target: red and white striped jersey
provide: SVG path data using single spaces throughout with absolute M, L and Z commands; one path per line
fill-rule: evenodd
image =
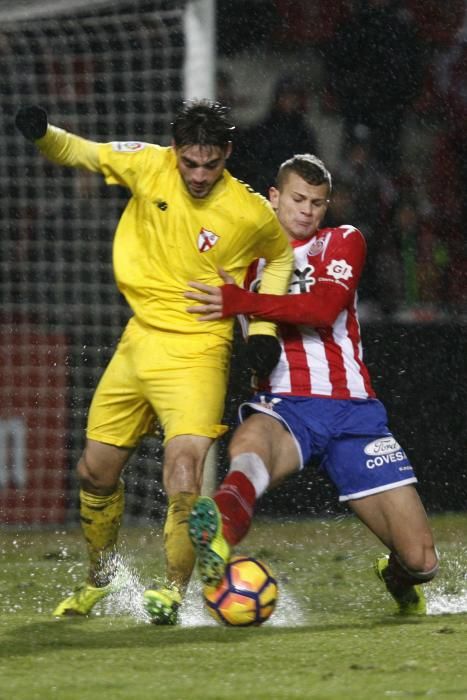
M 357 311 L 357 288 L 366 257 L 366 244 L 362 233 L 353 226 L 341 226 L 334 228 L 324 228 L 307 240 L 292 242 L 295 260 L 295 269 L 289 285 L 288 297 L 247 293 L 243 290 L 238 290 L 243 297 L 242 309 L 234 302 L 235 309 L 253 316 L 278 321 L 282 351 L 280 360 L 266 384 L 262 384 L 258 389 L 289 395 L 324 397 L 339 399 L 365 399 L 375 397 L 367 369 L 363 361 L 360 328 Z M 249 268 L 245 288 L 254 291 L 258 288 L 264 263 L 259 259 Z M 234 293 L 223 298 L 226 305 L 235 298 L 238 302 L 238 296 Z

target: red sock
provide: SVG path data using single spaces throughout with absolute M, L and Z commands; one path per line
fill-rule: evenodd
M 228 472 L 226 477 L 214 495 L 214 499 L 221 513 L 223 522 L 223 534 L 225 538 L 230 545 L 235 545 L 243 539 L 248 531 L 252 520 L 254 507 L 256 499 L 256 492 L 252 483 L 244 473 L 239 471 Z

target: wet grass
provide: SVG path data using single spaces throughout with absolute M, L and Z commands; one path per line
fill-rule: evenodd
M 244 698 L 263 700 L 313 699 L 318 700 L 374 700 L 380 698 L 432 698 L 448 700 L 467 699 L 467 675 L 465 671 L 467 595 L 467 516 L 446 514 L 431 517 L 443 563 L 440 578 L 427 589 L 429 615 L 422 619 L 401 619 L 394 615 L 393 603 L 372 573 L 371 564 L 381 548 L 354 518 L 271 522 L 258 521 L 240 550 L 267 560 L 278 577 L 281 595 L 279 605 L 271 620 L 261 628 L 235 629 L 217 626 L 203 609 L 198 582 L 194 581 L 182 610 L 182 624 L 175 628 L 157 628 L 146 622 L 139 598 L 143 588 L 161 574 L 161 527 L 123 529 L 121 567 L 128 580 L 123 592 L 99 605 L 90 619 L 54 620 L 50 613 L 63 595 L 85 576 L 82 541 L 78 531 L 36 532 L 2 532 L 0 579 L 0 700 L 34 700 L 218 700 Z

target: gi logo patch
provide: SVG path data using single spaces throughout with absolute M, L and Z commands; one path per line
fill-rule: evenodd
M 199 233 L 197 242 L 199 251 L 202 253 L 206 252 L 212 249 L 219 239 L 219 236 L 211 231 L 208 230 L 203 227 Z
M 346 280 L 352 277 L 352 266 L 345 261 L 344 259 L 338 260 L 333 259 L 329 264 L 326 269 L 327 274 L 337 280 L 343 279 Z

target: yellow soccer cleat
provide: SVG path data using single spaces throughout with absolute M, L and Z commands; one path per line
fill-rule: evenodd
M 101 587 L 95 587 L 85 582 L 78 586 L 72 595 L 63 600 L 56 608 L 53 613 L 53 617 L 82 616 L 86 616 L 98 602 L 115 590 L 115 587 L 111 584 Z
M 177 589 L 173 588 L 164 588 L 160 589 L 149 589 L 145 590 L 143 595 L 144 601 L 144 606 L 150 617 L 153 624 L 160 625 L 176 625 L 178 621 L 178 611 L 182 601 L 181 595 Z
M 215 501 L 209 497 L 198 497 L 189 519 L 189 534 L 196 551 L 200 575 L 203 583 L 208 586 L 217 586 L 222 579 L 230 557 L 230 548 L 222 533 L 222 517 Z
M 396 590 L 388 585 L 387 577 L 385 574 L 389 565 L 389 555 L 384 555 L 376 559 L 374 565 L 374 570 L 379 579 L 386 585 L 386 588 L 397 604 L 399 614 L 404 615 L 414 615 L 421 616 L 426 615 L 427 609 L 425 595 L 420 585 L 413 585 L 403 590 Z

